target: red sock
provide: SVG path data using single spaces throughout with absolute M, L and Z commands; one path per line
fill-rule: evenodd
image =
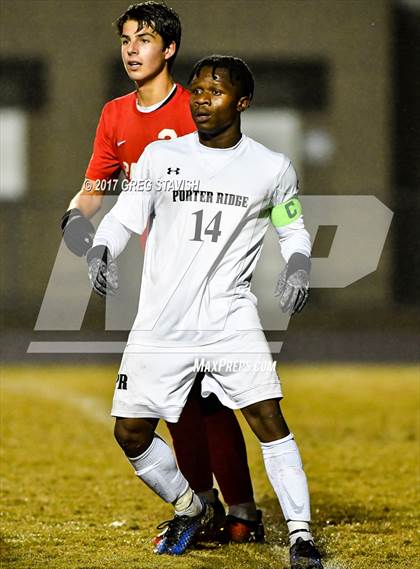
M 220 487 L 225 502 L 229 505 L 244 503 L 253 501 L 253 490 L 248 466 L 245 442 L 239 424 L 233 411 L 223 406 L 215 396 L 201 398 L 199 380 L 194 385 L 178 423 L 166 423 L 172 437 L 179 467 L 195 492 L 203 492 L 213 487 L 213 472 Z
M 212 470 L 220 487 L 225 502 L 229 505 L 244 503 L 253 501 L 253 489 L 248 466 L 246 448 L 242 432 L 237 419 L 233 411 L 221 405 L 218 399 L 214 395 L 202 400 L 203 402 L 208 443 L 210 454 Z
M 213 487 L 213 478 L 210 460 L 206 428 L 199 399 L 197 397 L 197 392 L 193 389 L 184 408 L 178 423 L 166 423 L 171 434 L 179 468 L 189 483 L 192 489 L 197 493 L 207 491 Z

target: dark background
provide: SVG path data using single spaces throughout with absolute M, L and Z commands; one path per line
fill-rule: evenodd
M 420 72 L 420 7 L 416 1 L 360 0 L 259 0 L 218 0 L 204 4 L 196 0 L 175 0 L 168 3 L 180 13 L 184 29 L 182 45 L 174 71 L 177 78 L 183 80 L 195 59 L 215 52 L 230 53 L 244 57 L 254 70 L 257 86 L 254 109 L 287 109 L 298 115 L 302 126 L 302 146 L 311 132 L 323 133 L 333 146 L 330 154 L 318 161 L 302 150 L 300 168 L 305 195 L 374 195 L 395 213 L 377 271 L 345 289 L 319 289 L 312 291 L 310 306 L 290 324 L 283 354 L 286 359 L 309 359 L 412 360 L 418 358 L 420 302 L 420 273 L 418 256 L 420 224 Z M 24 114 L 27 127 L 26 148 L 27 187 L 24 194 L 16 199 L 0 198 L 1 243 L 1 275 L 2 349 L 6 358 L 28 361 L 53 357 L 24 354 L 30 340 L 124 339 L 125 332 L 103 332 L 103 305 L 92 297 L 81 332 L 33 331 L 60 243 L 59 219 L 82 182 L 100 112 L 104 101 L 132 90 L 119 60 L 119 42 L 111 22 L 127 7 L 127 1 L 2 0 L 1 5 L 1 81 L 0 110 L 17 109 Z M 315 256 L 327 255 L 332 236 L 327 230 L 316 241 Z M 286 335 L 278 332 L 271 337 L 284 340 Z

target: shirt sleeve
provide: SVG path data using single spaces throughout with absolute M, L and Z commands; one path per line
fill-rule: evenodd
M 125 248 L 131 236 L 131 232 L 122 224 L 119 221 L 110 211 L 102 220 L 96 232 L 93 243 L 93 246 L 102 245 L 108 247 L 113 258 L 116 259 Z
M 308 257 L 311 255 L 311 243 L 310 236 L 304 225 L 303 216 L 300 216 L 298 220 L 284 227 L 275 228 L 279 238 L 279 242 L 283 258 L 288 262 L 293 253 L 300 253 Z
M 88 166 L 86 171 L 85 178 L 92 180 L 113 179 L 118 178 L 121 167 L 116 152 L 112 132 L 112 114 L 110 105 L 108 102 L 103 108 L 96 132 L 93 148 L 93 152 Z
M 147 146 L 137 163 L 136 163 L 131 181 L 126 184 L 115 205 L 110 211 L 127 229 L 138 234 L 142 234 L 146 228 L 150 216 L 153 212 L 154 206 L 154 184 L 152 176 L 151 161 L 150 153 Z
M 298 194 L 299 190 L 299 183 L 297 175 L 295 170 L 291 162 L 289 161 L 288 165 L 279 177 L 275 186 L 272 198 L 272 203 L 273 207 L 282 203 L 288 200 Z
M 282 255 L 287 262 L 293 253 L 301 253 L 308 257 L 311 255 L 311 241 L 310 236 L 304 225 L 303 215 L 301 215 L 290 223 L 281 227 L 275 227 L 279 240 Z M 275 187 L 272 198 L 272 207 L 280 205 L 297 196 L 299 192 L 299 183 L 297 175 L 293 166 L 290 161 L 287 168 L 280 176 Z

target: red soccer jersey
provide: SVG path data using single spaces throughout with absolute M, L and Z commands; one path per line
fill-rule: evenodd
M 106 180 L 117 178 L 122 169 L 129 179 L 132 165 L 136 163 L 148 144 L 159 139 L 169 139 L 188 134 L 196 130 L 190 111 L 189 102 L 189 92 L 177 83 L 176 89 L 170 98 L 160 108 L 148 113 L 143 113 L 136 108 L 136 91 L 110 101 L 104 105 L 97 129 L 94 144 L 93 153 L 86 171 L 86 178 L 92 180 Z

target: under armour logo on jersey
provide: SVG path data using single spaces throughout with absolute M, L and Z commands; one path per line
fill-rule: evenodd
M 176 175 L 180 174 L 180 168 L 178 167 L 174 168 L 168 167 L 167 172 L 167 174 L 175 173 Z
M 117 384 L 117 389 L 120 389 L 127 390 L 127 388 L 128 376 L 125 374 L 118 374 L 116 382 Z

